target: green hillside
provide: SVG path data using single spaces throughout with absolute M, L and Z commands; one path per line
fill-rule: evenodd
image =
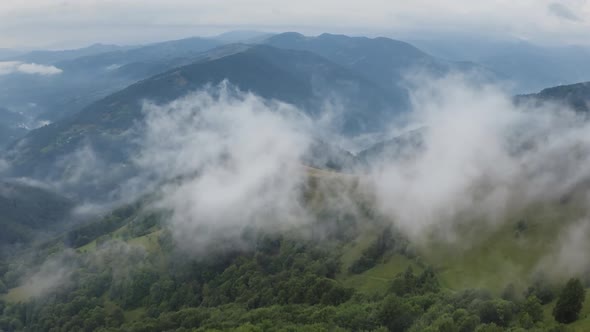
M 188 253 L 177 246 L 168 228 L 164 211 L 154 213 L 147 210 L 152 198 L 146 198 L 137 204 L 122 207 L 94 222 L 74 229 L 26 254 L 2 263 L 2 283 L 8 290 L 0 302 L 7 317 L 0 318 L 0 328 L 10 332 L 26 325 L 28 331 L 43 331 L 52 326 L 60 331 L 191 331 L 229 330 L 236 331 L 351 331 L 388 329 L 392 331 L 547 331 L 558 326 L 551 314 L 561 287 L 569 276 L 539 278 L 534 272 L 540 260 L 553 250 L 564 222 L 576 220 L 585 209 L 577 200 L 536 205 L 509 215 L 501 226 L 487 227 L 481 222 L 471 221 L 460 224 L 458 242 L 445 242 L 434 236 L 427 241 L 413 242 L 389 222 L 375 215 L 371 206 L 357 191 L 360 179 L 333 172 L 310 169 L 309 188 L 303 197 L 316 218 L 313 223 L 277 233 L 253 227 L 245 227 L 240 238 L 228 241 L 219 233 L 222 242 L 212 242 L 207 252 Z M 355 199 L 356 209 L 336 211 L 324 203 L 330 190 L 349 192 Z M 584 331 L 590 324 L 590 302 L 586 302 L 579 320 L 569 327 L 573 331 Z M 50 277 L 57 272 L 64 279 L 56 281 Z

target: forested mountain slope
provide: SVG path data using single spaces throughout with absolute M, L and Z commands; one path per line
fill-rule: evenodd
M 82 111 L 63 120 L 33 131 L 22 140 L 14 144 L 7 155 L 15 175 L 42 177 L 55 170 L 52 165 L 59 159 L 89 145 L 107 163 L 127 163 L 133 155 L 132 127 L 143 118 L 142 103 L 147 100 L 159 103 L 169 102 L 206 86 L 215 86 L 225 80 L 242 91 L 254 93 L 264 98 L 277 100 L 295 105 L 311 116 L 317 116 L 333 95 L 343 108 L 341 132 L 351 134 L 376 130 L 384 123 L 383 119 L 394 117 L 400 110 L 391 106 L 396 104 L 391 96 L 378 86 L 355 73 L 314 54 L 300 51 L 282 50 L 267 46 L 253 46 L 218 56 L 216 51 L 213 56 L 190 65 L 178 68 L 142 81 L 107 97 L 89 106 Z

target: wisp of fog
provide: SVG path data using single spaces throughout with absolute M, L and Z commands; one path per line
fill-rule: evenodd
M 271 228 L 286 224 L 292 224 L 306 218 L 299 197 L 305 174 L 299 162 L 310 141 L 309 130 L 310 120 L 292 106 L 275 101 L 267 101 L 250 93 L 241 92 L 223 82 L 218 88 L 200 91 L 165 105 L 145 104 L 146 119 L 142 144 L 143 148 L 136 162 L 145 177 L 165 182 L 160 188 L 160 199 L 154 207 L 171 211 L 170 225 L 172 233 L 181 245 L 197 249 L 216 240 L 211 228 L 222 229 L 227 240 L 235 240 L 246 225 Z

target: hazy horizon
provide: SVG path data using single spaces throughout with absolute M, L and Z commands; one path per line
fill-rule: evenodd
M 260 0 L 246 4 L 238 1 L 222 2 L 174 0 L 164 3 L 151 0 L 146 1 L 126 0 L 116 2 L 91 0 L 69 1 L 32 0 L 26 2 L 11 0 L 0 3 L 0 48 L 26 49 L 35 48 L 63 49 L 80 47 L 96 43 L 127 45 L 198 36 L 214 36 L 225 32 L 239 30 L 252 30 L 274 33 L 286 31 L 298 31 L 312 36 L 325 32 L 353 35 L 380 36 L 403 39 L 465 38 L 527 41 L 537 44 L 566 45 L 589 45 L 586 35 L 590 28 L 590 2 L 582 0 L 552 1 L 548 0 L 511 2 L 502 0 L 490 1 L 485 3 L 460 0 L 439 1 L 423 0 L 407 3 L 399 1 L 390 2 L 374 0 L 361 3 L 344 3 L 332 1 L 290 3 L 282 1 Z

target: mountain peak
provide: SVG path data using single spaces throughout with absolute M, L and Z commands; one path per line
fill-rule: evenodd
M 280 42 L 280 41 L 285 42 L 293 42 L 302 41 L 307 39 L 309 38 L 300 33 L 296 32 L 286 32 L 284 33 L 283 33 L 272 36 L 266 40 L 267 43 Z

